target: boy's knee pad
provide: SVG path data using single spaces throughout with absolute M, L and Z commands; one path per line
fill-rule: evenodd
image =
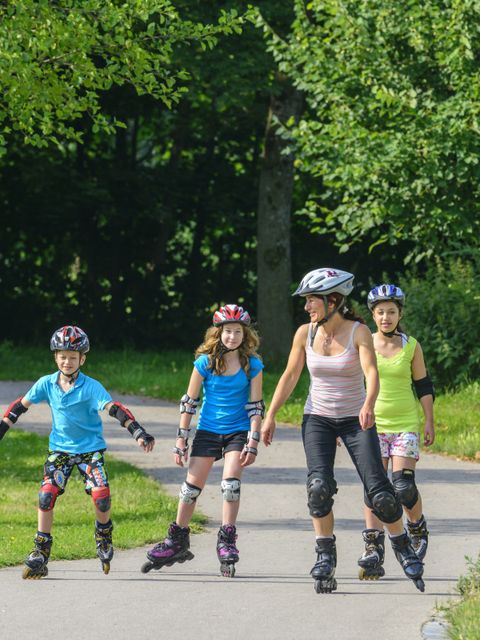
M 202 489 L 186 481 L 182 485 L 179 493 L 179 497 L 181 501 L 187 504 L 195 503 L 202 490 Z
M 403 511 L 400 503 L 393 492 L 382 490 L 373 495 L 371 499 L 372 510 L 377 517 L 384 523 L 392 523 L 401 518 Z
M 39 509 L 46 512 L 51 511 L 54 507 L 56 500 L 60 490 L 56 485 L 50 483 L 46 483 L 42 485 L 38 495 L 39 497 Z
M 404 469 L 399 471 L 393 472 L 392 477 L 392 481 L 395 492 L 401 504 L 410 509 L 417 503 L 419 495 L 417 487 L 415 483 L 415 471 L 410 469 Z
M 310 514 L 313 517 L 324 517 L 331 512 L 334 502 L 333 497 L 337 491 L 336 481 L 330 478 L 314 477 L 307 482 L 307 502 Z
M 91 496 L 95 506 L 100 512 L 105 513 L 110 509 L 111 505 L 110 488 L 108 487 L 94 487 L 91 491 Z
M 230 502 L 237 502 L 240 498 L 241 480 L 233 477 L 222 480 L 221 484 L 221 488 L 224 500 Z

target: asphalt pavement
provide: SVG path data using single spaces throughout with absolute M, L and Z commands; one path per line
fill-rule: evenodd
M 221 461 L 215 464 L 198 508 L 209 517 L 206 533 L 192 536 L 191 549 L 195 556 L 192 561 L 144 574 L 140 573 L 147 547 L 116 552 L 109 575 L 102 574 L 98 560 L 56 561 L 54 546 L 47 579 L 22 581 L 20 566 L 0 570 L 0 638 L 47 640 L 63 637 L 74 640 L 87 638 L 125 640 L 163 637 L 173 640 L 201 640 L 213 638 L 278 640 L 303 638 L 391 640 L 422 638 L 421 626 L 430 619 L 437 605 L 454 596 L 457 578 L 466 571 L 466 557 L 476 558 L 480 549 L 480 465 L 435 455 L 423 455 L 418 466 L 417 478 L 431 535 L 425 570 L 426 590 L 422 595 L 403 574 L 390 549 L 386 551 L 385 578 L 374 582 L 358 581 L 357 557 L 362 553 L 362 486 L 343 446 L 337 452 L 336 473 L 339 489 L 334 505 L 338 558 L 337 572 L 338 590 L 331 594 L 316 594 L 309 573 L 315 559 L 314 538 L 306 504 L 304 457 L 299 428 L 279 425 L 273 445 L 267 449 L 261 444 L 257 462 L 244 472 L 238 527 L 240 558 L 234 579 L 221 577 L 215 551 L 216 535 L 221 515 Z M 129 407 L 156 440 L 155 452 L 145 455 L 116 421 L 104 415 L 105 430 L 109 453 L 140 468 L 163 484 L 167 492 L 176 495 L 186 472 L 173 464 L 172 448 L 178 421 L 178 407 L 149 397 L 114 396 Z M 21 417 L 15 428 L 49 433 L 50 415 L 47 405 L 36 405 Z M 29 382 L 4 382 L 0 384 L 0 408 L 29 389 Z M 61 500 L 68 500 L 68 490 Z

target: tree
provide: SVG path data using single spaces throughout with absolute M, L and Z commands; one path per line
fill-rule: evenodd
M 138 94 L 149 94 L 171 107 L 186 89 L 180 84 L 189 76 L 185 69 L 172 67 L 173 50 L 179 43 L 198 43 L 202 48 L 214 46 L 217 34 L 239 32 L 241 20 L 234 11 L 221 11 L 217 25 L 197 23 L 181 19 L 176 9 L 169 0 L 131 0 L 121 3 L 110 0 L 55 0 L 19 0 L 0 4 L 0 148 L 5 146 L 8 135 L 13 131 L 23 133 L 24 142 L 38 147 L 63 140 L 81 140 L 81 132 L 75 123 L 85 115 L 90 119 L 94 132 L 101 129 L 111 133 L 120 123 L 103 112 L 101 102 L 102 94 L 115 85 L 132 85 Z
M 301 112 L 302 96 L 291 84 L 285 76 L 277 74 L 277 86 L 272 88 L 272 92 L 266 130 L 262 161 L 260 169 L 259 200 L 257 215 L 257 231 L 258 317 L 263 336 L 262 345 L 264 356 L 270 362 L 280 361 L 288 354 L 292 332 L 292 307 L 290 298 L 292 277 L 291 268 L 291 216 L 293 188 L 293 156 L 289 149 L 290 141 L 278 134 L 278 123 L 286 123 L 297 120 Z
M 312 222 L 320 233 L 335 231 L 341 250 L 345 251 L 358 239 L 369 238 L 372 246 L 386 242 L 393 244 L 405 239 L 412 243 L 412 253 L 417 259 L 449 251 L 468 255 L 477 250 L 480 233 L 480 85 L 478 73 L 480 54 L 480 5 L 477 1 L 413 0 L 392 3 L 385 0 L 297 0 L 295 4 L 296 18 L 290 34 L 283 38 L 272 34 L 270 42 L 280 70 L 291 78 L 297 88 L 305 92 L 308 108 L 304 117 L 290 129 L 297 142 L 297 167 L 319 179 L 320 189 L 313 193 L 307 207 Z

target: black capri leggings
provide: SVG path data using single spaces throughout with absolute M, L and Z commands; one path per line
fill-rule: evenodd
M 394 490 L 383 467 L 377 432 L 375 426 L 367 430 L 362 430 L 357 416 L 340 418 L 333 418 L 309 414 L 305 414 L 302 423 L 302 437 L 306 458 L 308 473 L 307 484 L 314 477 L 324 478 L 336 484 L 334 477 L 334 464 L 337 446 L 336 441 L 337 437 L 341 438 L 349 454 L 363 484 L 365 492 L 365 502 L 371 509 L 372 505 L 371 499 L 380 492 L 385 491 L 394 495 Z

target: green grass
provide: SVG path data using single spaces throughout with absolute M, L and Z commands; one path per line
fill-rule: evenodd
M 433 451 L 446 453 L 472 459 L 480 460 L 480 430 L 478 426 L 478 418 L 480 414 L 480 384 L 475 382 L 458 391 L 442 395 L 436 399 L 434 407 L 435 411 L 436 441 L 431 449 Z
M 48 438 L 29 433 L 11 430 L 1 443 L 0 488 L 0 528 L 2 532 L 2 544 L 0 548 L 0 567 L 19 564 L 32 549 L 34 536 L 37 529 L 37 516 L 38 494 L 44 462 L 48 448 Z M 165 495 L 158 483 L 133 466 L 116 460 L 106 455 L 106 466 L 110 481 L 112 496 L 112 519 L 114 523 L 114 544 L 116 548 L 130 548 L 157 541 L 163 537 L 170 522 L 175 519 L 177 499 Z M 83 482 L 75 469 L 67 486 L 65 494 L 58 498 L 55 508 L 55 518 L 53 530 L 54 542 L 51 559 L 74 559 L 95 557 L 94 530 L 94 510 L 91 498 L 84 492 Z M 206 518 L 195 513 L 192 529 L 198 531 Z
M 458 602 L 451 602 L 443 611 L 446 619 L 449 624 L 449 637 L 452 640 L 480 640 L 480 554 L 475 563 L 467 558 L 468 568 L 468 573 L 460 578 L 456 588 L 461 595 L 462 599 Z

